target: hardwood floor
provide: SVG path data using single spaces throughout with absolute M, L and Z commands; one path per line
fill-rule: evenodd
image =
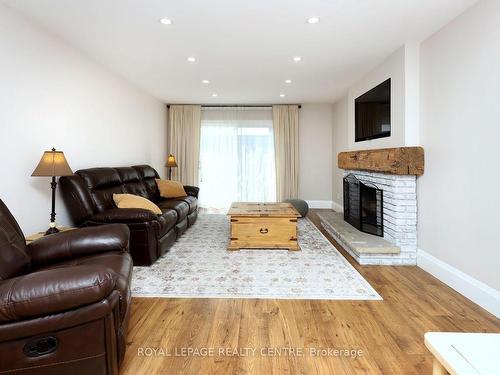
M 323 230 L 328 238 L 383 297 L 383 301 L 262 300 L 254 299 L 180 299 L 134 298 L 128 338 L 129 343 L 121 374 L 337 374 L 384 374 L 432 374 L 432 357 L 423 344 L 423 334 L 428 331 L 484 332 L 500 332 L 500 320 L 451 289 L 418 267 L 360 266 Z M 360 357 L 336 356 L 334 352 L 314 353 L 313 348 L 325 348 L 362 350 Z M 309 218 L 321 229 L 314 209 Z M 203 349 L 214 348 L 213 356 L 203 356 Z M 182 356 L 188 348 L 198 351 Z M 240 349 L 238 354 L 229 349 Z M 156 349 L 156 355 L 150 355 Z

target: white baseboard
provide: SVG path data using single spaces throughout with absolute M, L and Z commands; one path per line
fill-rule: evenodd
M 328 200 L 306 200 L 306 201 L 310 208 L 325 209 L 331 209 L 332 207 L 333 202 Z
M 334 201 L 332 201 L 332 209 L 333 209 L 337 212 L 343 212 L 343 206 L 340 204 Z
M 436 258 L 430 254 L 418 248 L 417 261 L 418 266 L 431 274 L 475 303 L 479 305 L 500 319 L 500 291 L 497 290 L 470 276 L 448 264 Z

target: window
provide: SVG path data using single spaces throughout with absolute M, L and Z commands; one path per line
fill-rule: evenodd
M 200 152 L 200 203 L 201 207 L 218 208 L 228 208 L 233 201 L 254 202 L 261 202 L 276 201 L 276 191 L 275 162 L 272 112 L 271 108 L 231 108 L 206 108 L 202 109 Z

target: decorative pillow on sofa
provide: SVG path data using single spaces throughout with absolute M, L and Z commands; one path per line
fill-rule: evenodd
M 145 209 L 150 211 L 155 214 L 159 215 L 163 214 L 162 213 L 161 209 L 155 204 L 149 200 L 143 197 L 137 195 L 129 194 L 113 194 L 113 199 L 115 203 L 118 208 L 136 208 Z
M 182 184 L 176 181 L 159 179 L 155 179 L 160 193 L 160 196 L 164 198 L 169 198 L 186 197 L 187 194 Z

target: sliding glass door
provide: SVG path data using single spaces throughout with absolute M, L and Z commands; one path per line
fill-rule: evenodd
M 200 149 L 200 206 L 211 208 L 228 208 L 233 201 L 256 202 L 275 202 L 276 196 L 275 159 L 274 148 L 272 113 L 271 108 L 203 108 L 202 113 Z

